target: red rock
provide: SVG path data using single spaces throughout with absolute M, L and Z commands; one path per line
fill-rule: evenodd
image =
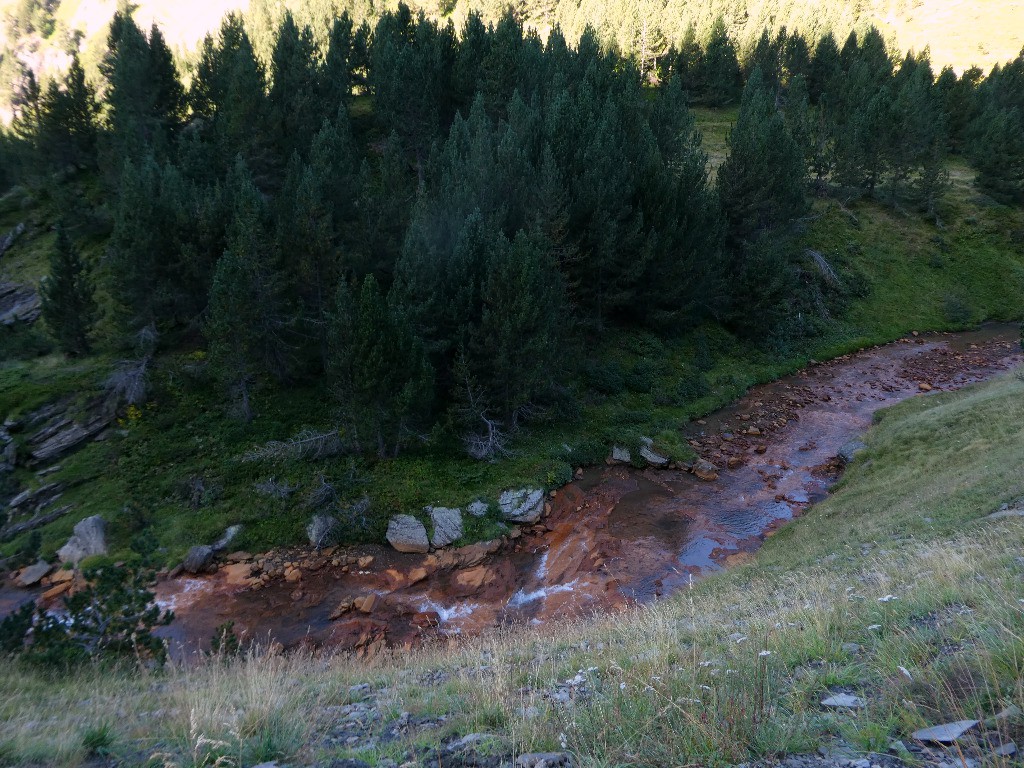
M 374 556 L 370 555 L 366 555 L 358 558 L 357 562 L 359 569 L 365 569 L 369 567 L 373 564 L 374 560 Z
M 291 567 L 285 571 L 284 576 L 285 580 L 290 583 L 294 583 L 300 581 L 303 575 L 301 570 L 295 567 Z
M 64 581 L 52 587 L 44 592 L 41 597 L 44 602 L 50 601 L 70 591 L 73 585 L 73 581 Z

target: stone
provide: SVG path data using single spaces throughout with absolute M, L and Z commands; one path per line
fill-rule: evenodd
M 1018 751 L 1015 743 L 1011 741 L 1002 744 L 995 748 L 992 753 L 994 756 L 1003 757 L 1010 757 L 1015 755 Z
M 925 382 L 920 382 L 918 385 L 919 390 L 923 392 L 927 392 L 932 390 L 933 386 L 929 383 Z
M 74 579 L 74 571 L 65 569 L 60 569 L 50 576 L 50 580 L 51 584 L 70 582 Z
M 492 734 L 482 733 L 471 733 L 447 745 L 446 750 L 453 752 L 460 751 L 494 739 L 495 738 Z
M 73 534 L 62 548 L 58 550 L 58 557 L 63 562 L 69 562 L 76 565 L 83 559 L 90 556 L 107 554 L 107 546 L 105 536 L 106 522 L 101 516 L 95 515 L 82 520 L 74 526 Z
M 482 517 L 486 515 L 489 509 L 489 505 L 481 500 L 473 501 L 467 508 L 467 510 L 473 517 Z
M 544 492 L 540 489 L 520 489 L 504 491 L 499 498 L 499 503 L 502 517 L 509 521 L 523 523 L 534 523 L 538 521 L 543 511 L 544 503 Z
M 244 551 L 235 551 L 225 556 L 225 560 L 230 563 L 241 563 L 253 560 L 253 557 L 251 553 Z
M 986 519 L 991 520 L 995 520 L 1019 517 L 1024 517 L 1024 507 L 1016 507 L 1012 508 L 1002 509 L 987 516 Z
M 866 444 L 860 441 L 854 440 L 846 443 L 841 447 L 838 455 L 841 461 L 847 464 L 852 462 L 858 454 L 867 449 Z
M 828 708 L 838 708 L 859 709 L 865 707 L 865 701 L 861 698 L 850 694 L 842 693 L 831 695 L 822 701 L 821 705 Z
M 367 614 L 372 613 L 379 603 L 380 599 L 376 593 L 371 593 L 360 598 L 356 598 L 353 602 L 354 607 L 361 612 Z
M 16 580 L 16 585 L 23 588 L 27 588 L 38 584 L 52 569 L 52 565 L 41 560 L 36 563 L 22 569 Z
M 691 472 L 699 479 L 703 481 L 710 482 L 714 481 L 718 479 L 717 467 L 713 464 L 703 459 L 700 459 L 694 463 Z
M 628 464 L 631 462 L 631 454 L 628 449 L 620 446 L 613 446 L 610 457 L 609 463 Z
M 917 730 L 911 736 L 918 741 L 946 744 L 951 744 L 978 725 L 979 721 L 975 720 L 962 720 Z
M 186 555 L 182 564 L 185 571 L 192 574 L 198 574 L 206 571 L 212 563 L 214 558 L 214 552 L 211 546 L 205 545 L 196 545 L 191 548 Z
M 457 584 L 465 590 L 472 592 L 479 590 L 488 580 L 490 573 L 489 569 L 485 566 L 482 565 L 458 571 L 455 575 L 455 580 Z
M 988 728 L 997 728 L 1006 721 L 1017 720 L 1021 718 L 1022 712 L 1021 708 L 1015 705 L 1011 704 L 993 716 L 985 720 L 985 726 Z
M 366 555 L 358 558 L 356 562 L 357 566 L 361 569 L 365 569 L 370 567 L 374 561 L 374 556 L 370 555 Z
M 292 567 L 286 570 L 284 576 L 286 582 L 295 583 L 301 580 L 303 575 L 301 569 Z
M 429 551 L 430 545 L 425 526 L 417 519 L 409 515 L 400 514 L 392 517 L 389 521 L 386 537 L 393 548 L 400 552 L 413 553 L 425 553 Z
M 436 548 L 445 547 L 463 536 L 463 523 L 461 510 L 457 508 L 428 507 L 427 510 L 431 518 L 433 529 L 431 540 L 431 545 Z
M 252 583 L 252 566 L 250 563 L 241 562 L 229 564 L 220 570 L 225 575 L 227 584 L 235 586 L 246 586 Z
M 529 753 L 520 755 L 516 760 L 515 764 L 516 768 L 569 768 L 573 765 L 571 754 L 562 752 L 560 753 Z
M 660 468 L 668 465 L 669 459 L 661 455 L 654 450 L 653 440 L 645 437 L 641 439 L 640 455 L 646 462 L 652 466 Z
M 858 654 L 861 650 L 861 646 L 856 643 L 849 642 L 842 644 L 841 649 L 846 653 L 852 655 Z
M 42 600 L 46 602 L 52 601 L 70 591 L 74 584 L 72 581 L 66 581 L 55 585 L 42 594 Z
M 233 525 L 228 527 L 220 539 L 211 546 L 215 553 L 226 550 L 241 531 L 243 527 L 240 525 Z

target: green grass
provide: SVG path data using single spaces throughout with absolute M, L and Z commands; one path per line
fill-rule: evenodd
M 528 485 L 555 487 L 567 481 L 575 467 L 602 461 L 613 443 L 636 449 L 642 437 L 652 437 L 661 451 L 677 461 L 693 458 L 680 430 L 690 421 L 740 396 L 749 387 L 799 369 L 810 359 L 823 359 L 896 338 L 911 331 L 956 329 L 987 320 L 1020 320 L 1024 286 L 1024 211 L 987 204 L 973 189 L 971 170 L 960 161 L 950 162 L 951 188 L 940 211 L 943 225 L 865 199 L 842 206 L 831 200 L 817 201 L 800 243 L 821 253 L 839 275 L 842 287 L 829 317 L 815 319 L 817 336 L 770 348 L 758 347 L 710 325 L 681 336 L 662 338 L 643 330 L 615 331 L 586 343 L 581 378 L 566 407 L 517 435 L 512 456 L 497 463 L 476 463 L 462 455 L 457 438 L 438 433 L 428 445 L 414 446 L 396 460 L 242 461 L 244 454 L 272 440 L 286 440 L 305 428 L 328 429 L 333 406 L 322 390 L 309 386 L 257 393 L 255 422 L 246 426 L 228 416 L 223 395 L 201 372 L 202 355 L 166 355 L 154 364 L 150 403 L 117 426 L 117 434 L 64 460 L 55 478 L 70 485 L 65 497 L 76 511 L 43 531 L 43 553 L 49 557 L 61 545 L 78 519 L 96 513 L 108 518 L 116 556 L 126 558 L 138 549 L 154 565 L 175 563 L 190 545 L 214 540 L 231 523 L 246 526 L 239 545 L 255 551 L 301 542 L 312 510 L 303 504 L 322 477 L 337 485 L 343 503 L 368 495 L 374 503 L 368 527 L 347 530 L 347 538 L 379 540 L 390 513 L 421 514 L 425 505 L 462 506 L 480 497 L 492 502 L 503 489 Z M 25 353 L 0 364 L 0 417 L 23 415 L 55 399 L 71 397 L 80 405 L 97 392 L 115 360 L 104 356 L 70 364 L 54 354 Z M 25 219 L 31 230 L 0 263 L 6 278 L 35 281 L 43 274 L 58 204 L 42 192 L 28 205 L 10 199 L 0 206 L 0 229 Z M 735 111 L 695 110 L 713 164 L 722 158 Z M 299 488 L 288 501 L 257 495 L 252 486 L 271 477 Z M 471 521 L 466 540 L 493 537 L 503 530 L 494 518 Z M 71 198 L 94 198 L 99 192 L 93 180 L 79 179 Z M 188 502 L 190 485 L 201 481 L 207 490 L 197 509 Z M 96 233 L 84 241 L 88 257 L 98 259 L 103 238 Z M 9 339 L 10 348 L 33 350 L 36 339 Z M 23 543 L 19 539 L 0 546 L 0 555 L 8 554 Z M 363 99 L 356 104 L 357 120 L 369 106 Z M 37 482 L 24 471 L 19 480 Z

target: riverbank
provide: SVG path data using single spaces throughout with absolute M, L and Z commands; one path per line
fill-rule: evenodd
M 327 766 L 346 756 L 374 765 L 498 765 L 526 752 L 568 752 L 579 765 L 730 764 L 824 751 L 829 757 L 791 758 L 791 764 L 831 766 L 862 758 L 879 765 L 952 763 L 989 757 L 1005 742 L 1024 743 L 1024 726 L 1013 708 L 1024 706 L 1024 606 L 1020 589 L 1024 527 L 1016 504 L 1024 493 L 1024 382 L 1014 373 L 960 391 L 915 397 L 883 413 L 834 494 L 768 540 L 752 562 L 711 576 L 673 597 L 617 615 L 496 632 L 450 645 L 441 639 L 420 649 L 358 662 L 345 655 L 270 655 L 172 668 L 160 676 L 94 669 L 58 678 L 11 666 L 0 679 L 0 753 L 17 765 L 103 764 L 87 754 L 82 739 L 101 730 L 111 753 L 131 765 L 161 753 L 171 765 L 211 765 L 220 752 L 247 766 L 269 758 L 294 766 Z M 911 737 L 920 728 L 961 719 L 980 722 L 948 748 Z M 828 707 L 821 703 L 839 693 L 858 697 L 853 707 Z
M 668 595 L 728 564 L 742 563 L 785 523 L 801 515 L 811 502 L 823 499 L 844 463 L 840 457 L 869 425 L 875 411 L 909 397 L 956 389 L 990 377 L 1021 362 L 1018 327 L 995 326 L 962 334 L 926 334 L 812 366 L 798 374 L 753 389 L 737 402 L 690 425 L 688 441 L 699 457 L 701 472 L 630 467 L 628 461 L 578 472 L 578 479 L 552 494 L 543 519 L 494 541 L 424 555 L 402 554 L 380 545 L 322 551 L 301 548 L 234 557 L 215 576 L 170 578 L 157 587 L 158 600 L 177 614 L 176 623 L 164 631 L 181 659 L 207 645 L 217 626 L 230 621 L 244 640 L 267 639 L 285 646 L 330 647 L 373 657 L 387 647 L 413 648 L 445 636 L 478 634 L 496 626 L 534 624 L 616 610 Z

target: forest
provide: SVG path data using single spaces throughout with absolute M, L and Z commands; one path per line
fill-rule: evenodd
M 979 192 L 996 204 L 1024 204 L 1024 55 L 990 71 L 934 71 L 926 53 L 895 56 L 877 29 L 839 39 L 767 31 L 742 50 L 719 19 L 700 38 L 692 29 L 655 60 L 607 46 L 589 27 L 571 45 L 556 26 L 544 40 L 510 10 L 491 24 L 474 12 L 459 29 L 400 7 L 371 23 L 341 15 L 313 28 L 288 15 L 270 31 L 230 14 L 187 66 L 175 57 L 157 26 L 142 30 L 126 6 L 113 17 L 95 83 L 76 56 L 60 81 L 26 80 L 14 122 L 0 140 L 2 185 L 44 189 L 63 213 L 41 291 L 43 318 L 58 348 L 72 361 L 98 354 L 122 358 L 115 382 L 129 407 L 142 408 L 153 361 L 174 353 L 217 389 L 224 410 L 242 426 L 260 417 L 260 402 L 298 390 L 317 392 L 319 426 L 276 445 L 299 456 L 354 456 L 377 462 L 427 447 L 485 462 L 506 459 L 532 427 L 578 420 L 581 399 L 622 387 L 621 372 L 594 365 L 587 351 L 626 328 L 663 339 L 698 338 L 697 352 L 669 401 L 689 401 L 707 391 L 705 328 L 716 327 L 769 353 L 816 336 L 856 296 L 857 284 L 837 280 L 834 264 L 801 241 L 820 198 L 845 206 L 862 198 L 941 228 L 950 157 L 971 163 Z M 712 169 L 695 122 L 694 108 L 735 108 L 724 160 Z

